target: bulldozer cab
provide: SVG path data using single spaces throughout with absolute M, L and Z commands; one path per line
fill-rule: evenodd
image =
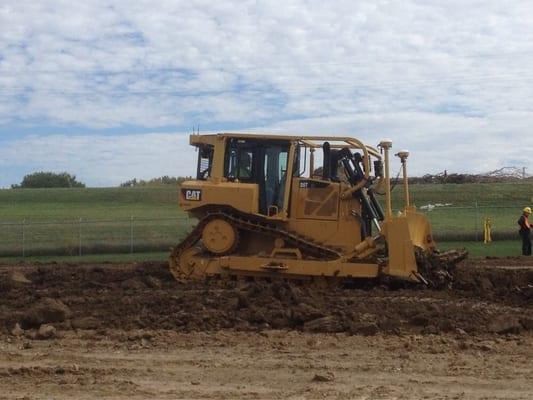
M 365 179 L 365 169 L 360 154 L 356 153 L 359 158 L 350 165 L 349 161 L 342 164 L 343 156 L 354 159 L 349 147 L 355 147 L 353 143 L 342 142 L 334 145 L 325 140 L 314 140 L 298 137 L 289 137 L 238 135 L 222 135 L 223 140 L 213 143 L 196 143 L 199 149 L 197 179 L 232 184 L 240 192 L 246 192 L 247 188 L 255 188 L 257 193 L 249 198 L 254 204 L 248 204 L 248 209 L 256 209 L 257 214 L 276 219 L 287 219 L 292 213 L 294 218 L 336 219 L 339 203 L 342 184 L 350 185 L 350 181 L 357 182 Z M 296 207 L 290 202 L 302 204 L 304 207 Z M 217 160 L 216 153 L 221 153 Z M 315 158 L 315 152 L 320 153 Z
M 191 135 L 191 143 L 198 148 L 197 183 L 189 182 L 187 186 L 199 186 L 196 191 L 188 190 L 182 193 L 181 206 L 188 211 L 200 208 L 209 203 L 218 204 L 225 203 L 244 212 L 251 212 L 273 219 L 301 218 L 306 219 L 337 219 L 341 197 L 361 192 L 382 180 L 382 169 L 379 152 L 352 138 L 247 135 L 243 134 L 222 134 L 218 135 Z M 362 210 L 358 210 L 365 218 L 366 229 L 371 230 L 371 219 L 384 216 L 376 202 L 372 205 L 366 202 Z M 375 158 L 375 176 L 370 178 L 371 156 Z M 213 185 L 218 185 L 216 196 L 211 197 Z M 343 190 L 355 186 L 356 190 L 342 194 Z
M 287 185 L 287 175 L 290 145 L 290 141 L 263 140 L 239 138 L 227 138 L 224 165 L 224 177 L 230 182 L 238 182 L 252 184 L 256 184 L 258 188 L 258 212 L 263 215 L 270 216 L 276 215 L 285 209 L 285 189 Z

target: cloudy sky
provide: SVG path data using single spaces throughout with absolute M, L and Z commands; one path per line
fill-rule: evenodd
M 38 170 L 69 171 L 91 186 L 112 186 L 128 179 L 193 173 L 195 152 L 188 148 L 187 134 L 198 124 L 202 133 L 224 131 L 261 131 L 285 133 L 353 135 L 372 145 L 384 137 L 393 139 L 395 149 L 406 148 L 412 151 L 411 170 L 415 175 L 430 172 L 483 172 L 505 166 L 527 167 L 533 172 L 533 2 L 527 1 L 324 1 L 286 0 L 282 1 L 142 0 L 137 1 L 1 0 L 0 11 L 0 187 L 19 182 L 26 173 Z

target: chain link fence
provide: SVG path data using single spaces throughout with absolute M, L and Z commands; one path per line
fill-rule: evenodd
M 130 253 L 156 251 L 166 251 L 171 247 L 176 245 L 189 231 L 195 221 L 186 217 L 176 218 L 141 218 L 133 216 L 127 219 L 113 219 L 87 220 L 80 218 L 68 221 L 35 221 L 23 220 L 19 222 L 0 222 L 0 256 L 19 256 L 23 257 L 49 255 L 79 255 L 111 253 Z
M 486 206 L 475 203 L 471 205 L 455 206 L 437 203 L 428 205 L 421 207 L 419 211 L 425 213 L 431 223 L 434 235 L 437 241 L 483 241 L 485 223 L 488 222 L 493 240 L 502 240 L 517 239 L 518 226 L 517 222 L 522 212 L 523 206 L 519 205 L 515 206 Z
M 142 218 L 133 216 L 126 219 L 114 219 L 86 220 L 82 218 L 65 221 L 37 221 L 23 220 L 16 222 L 0 222 L 0 256 L 11 256 L 20 257 L 50 255 L 79 255 L 114 253 L 137 253 L 153 251 L 166 251 L 184 238 L 197 221 L 188 217 L 166 218 Z M 430 221 L 437 241 L 482 241 L 484 236 L 484 224 L 487 217 L 490 221 L 493 240 L 517 239 L 517 222 L 522 210 L 522 206 L 481 206 L 476 203 L 469 206 L 454 206 L 438 203 L 421 207 L 419 211 L 425 213 Z

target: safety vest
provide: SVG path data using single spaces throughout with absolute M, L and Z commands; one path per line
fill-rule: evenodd
M 522 214 L 522 215 L 518 221 L 518 223 L 520 226 L 521 230 L 530 230 L 531 226 L 527 216 L 526 214 Z

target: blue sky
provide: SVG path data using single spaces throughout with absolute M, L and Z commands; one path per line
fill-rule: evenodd
M 415 174 L 448 171 L 484 172 L 510 165 L 533 168 L 530 155 L 533 145 L 533 3 L 526 1 L 350 1 L 177 1 L 55 1 L 3 0 L 0 7 L 0 188 L 19 182 L 25 174 L 38 170 L 69 171 L 91 186 L 111 186 L 132 178 L 192 174 L 195 154 L 188 146 L 187 135 L 199 124 L 201 132 L 234 131 L 352 135 L 374 145 L 382 138 L 392 138 L 395 149 L 408 148 L 412 153 L 410 170 Z

